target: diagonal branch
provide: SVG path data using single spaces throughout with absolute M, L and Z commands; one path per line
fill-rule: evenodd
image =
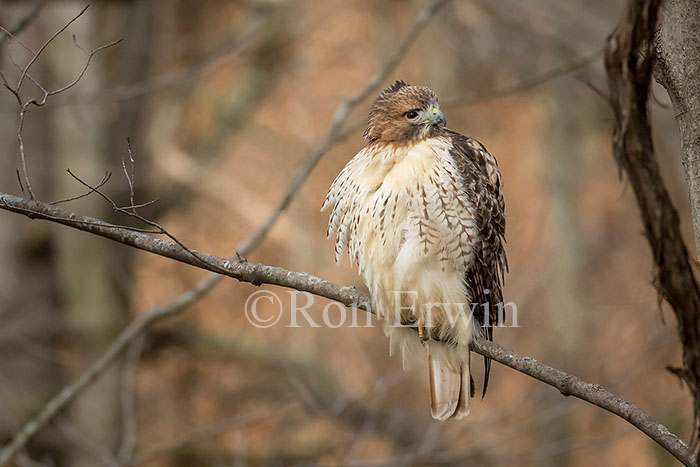
M 311 293 L 351 306 L 368 310 L 369 297 L 353 287 L 341 286 L 306 273 L 287 270 L 283 268 L 237 260 L 233 261 L 199 252 L 199 256 L 205 259 L 205 263 L 198 261 L 178 244 L 155 238 L 143 233 L 121 229 L 100 220 L 76 214 L 48 204 L 0 193 L 0 209 L 22 214 L 34 219 L 44 219 L 117 241 L 126 245 L 256 285 L 271 284 Z M 604 409 L 624 419 L 647 435 L 688 467 L 696 466 L 698 456 L 679 438 L 636 406 L 614 395 L 600 386 L 588 383 L 575 376 L 542 364 L 531 358 L 519 355 L 511 350 L 489 341 L 478 339 L 473 344 L 474 351 L 539 380 L 556 388 L 565 395 L 572 395 Z M 122 332 L 103 355 L 79 379 L 88 382 L 97 377 L 106 366 L 110 365 L 135 337 L 142 333 L 156 322 L 175 315 L 180 309 L 174 307 L 154 310 L 139 317 Z M 0 454 L 0 467 L 6 466 L 33 434 L 36 426 L 41 426 L 51 419 L 62 406 L 61 400 L 72 397 L 69 387 L 65 389 L 41 410 L 13 439 Z

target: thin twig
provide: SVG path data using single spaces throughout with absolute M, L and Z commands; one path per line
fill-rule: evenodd
M 86 197 L 95 192 L 94 188 L 82 194 L 75 196 L 55 201 L 48 203 L 51 205 L 55 205 L 67 202 L 74 201 Z M 102 179 L 95 188 L 100 188 L 108 182 L 111 177 L 111 172 L 107 171 L 104 175 Z M 20 181 L 21 184 L 21 178 Z
M 61 87 L 49 92 L 47 95 L 50 96 L 58 94 L 63 92 L 75 86 L 82 78 L 85 74 L 90 64 L 93 57 L 98 53 L 106 49 L 117 45 L 123 41 L 123 39 L 119 39 L 98 47 L 89 52 L 84 65 L 81 71 L 75 79 L 69 83 Z M 45 98 L 44 101 L 41 105 L 45 104 Z
M 67 171 L 75 180 L 103 198 L 112 206 L 113 211 L 121 213 L 134 218 L 148 225 L 157 229 L 151 232 L 164 235 L 168 237 L 185 251 L 201 262 L 206 262 L 206 260 L 200 256 L 198 252 L 188 247 L 176 237 L 158 223 L 148 219 L 139 214 L 136 210 L 137 207 L 153 204 L 156 200 L 150 201 L 139 206 L 133 204 L 133 198 L 131 206 L 122 207 L 118 206 L 116 202 L 98 188 L 92 186 L 77 176 L 69 169 Z
M 15 170 L 20 189 L 24 196 L 25 191 L 23 186 L 20 173 L 18 169 Z
M 341 286 L 308 274 L 266 265 L 225 259 L 202 253 L 198 253 L 206 259 L 206 265 L 194 260 L 176 244 L 154 238 L 138 232 L 116 230 L 100 220 L 76 214 L 48 204 L 0 193 L 0 209 L 28 215 L 33 218 L 45 219 L 98 235 L 142 250 L 256 285 L 271 284 L 306 292 L 337 301 L 346 305 L 371 311 L 367 305 L 371 298 L 353 287 Z M 489 341 L 477 339 L 472 344 L 474 351 L 550 385 L 556 388 L 565 395 L 571 395 L 596 405 L 624 419 L 644 433 L 687 466 L 696 466 L 697 455 L 679 438 L 639 408 L 611 393 L 598 385 L 587 383 L 575 376 L 540 363 L 529 357 L 521 356 L 511 350 Z M 9 461 L 44 424 L 69 400 L 92 380 L 100 375 L 134 339 L 155 322 L 167 316 L 173 316 L 172 308 L 161 308 L 141 315 L 126 328 L 109 347 L 103 355 L 80 376 L 79 380 L 65 388 L 53 399 L 26 425 L 15 436 L 0 455 L 0 467 L 6 466 Z
M 129 194 L 132 210 L 135 211 L 134 192 L 134 162 L 130 138 L 127 138 L 127 145 L 128 153 L 130 164 L 130 172 L 127 168 L 125 162 L 124 157 L 122 157 L 122 167 L 129 186 Z
M 87 4 L 82 10 L 62 27 L 49 38 L 37 51 L 25 66 L 14 89 L 19 93 L 25 77 L 31 67 L 47 47 L 63 32 L 74 22 L 85 13 L 89 6 Z
M 36 199 L 28 173 L 24 142 L 22 134 L 26 113 L 31 106 L 41 107 L 45 105 L 49 97 L 66 91 L 76 85 L 84 76 L 94 55 L 101 51 L 118 44 L 121 40 L 114 41 L 96 48 L 88 53 L 85 49 L 78 44 L 74 35 L 73 39 L 76 46 L 88 54 L 85 64 L 76 78 L 67 84 L 56 89 L 49 91 L 29 74 L 29 70 L 46 48 L 88 9 L 88 5 L 56 32 L 36 51 L 27 46 L 14 37 L 12 33 L 4 28 L 0 27 L 0 31 L 18 43 L 33 55 L 23 68 L 15 61 L 8 43 L 8 50 L 10 59 L 14 66 L 21 71 L 19 79 L 14 87 L 10 86 L 4 74 L 0 73 L 5 87 L 14 95 L 19 107 L 19 117 L 16 136 L 18 141 L 20 156 L 20 161 L 27 190 L 31 199 Z M 21 88 L 25 78 L 37 86 L 44 93 L 40 99 L 29 97 L 23 103 Z
M 24 120 L 26 112 L 26 108 L 22 107 L 19 114 L 19 118 L 17 130 L 17 138 L 19 147 L 21 164 L 22 169 L 26 186 L 31 199 L 35 199 L 35 197 L 31 184 L 28 172 L 25 153 L 24 146 L 24 142 L 22 132 L 24 124 Z
M 600 87 L 593 83 L 589 76 L 585 74 L 578 74 L 574 76 L 574 80 L 575 79 L 584 85 L 591 90 L 597 95 L 609 106 L 611 102 L 610 99 L 610 95 Z

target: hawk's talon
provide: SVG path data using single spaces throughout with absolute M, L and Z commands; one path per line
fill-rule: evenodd
M 425 330 L 424 326 L 420 325 L 418 327 L 418 333 L 419 339 L 423 342 L 427 341 L 429 338 L 426 333 Z

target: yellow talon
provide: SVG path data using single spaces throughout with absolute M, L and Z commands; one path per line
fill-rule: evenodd
M 429 339 L 428 338 L 425 332 L 424 326 L 420 325 L 418 327 L 418 334 L 421 341 L 425 341 Z

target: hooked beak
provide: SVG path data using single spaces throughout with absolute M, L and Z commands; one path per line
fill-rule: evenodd
M 441 112 L 439 108 L 435 107 L 433 107 L 431 111 L 431 118 L 430 120 L 432 124 L 437 124 L 446 125 L 446 120 L 443 113 Z

